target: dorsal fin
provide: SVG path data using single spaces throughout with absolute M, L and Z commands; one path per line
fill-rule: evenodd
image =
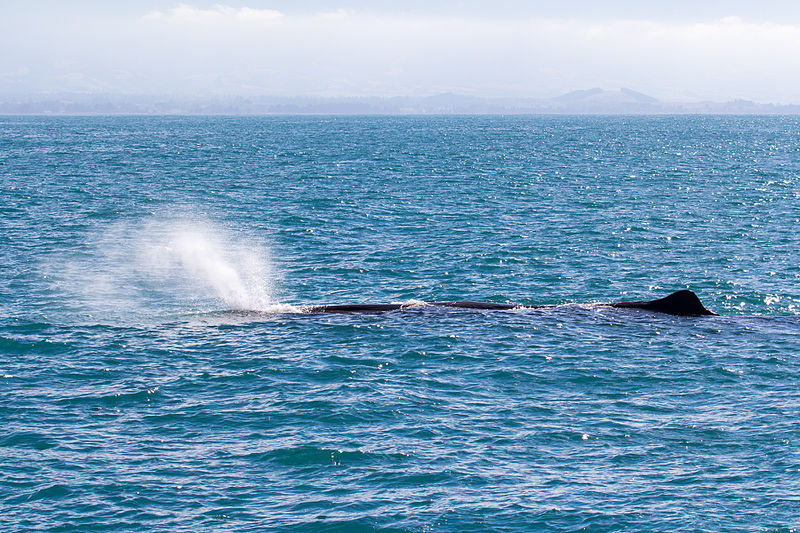
M 640 309 L 669 314 L 683 316 L 693 316 L 714 315 L 717 314 L 705 308 L 697 295 L 690 290 L 681 290 L 659 299 L 648 301 L 620 302 L 608 304 L 610 306 L 620 308 L 631 308 Z

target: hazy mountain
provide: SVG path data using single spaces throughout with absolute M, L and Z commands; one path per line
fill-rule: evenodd
M 551 99 L 560 107 L 563 112 L 586 113 L 650 113 L 659 112 L 663 104 L 655 98 L 633 90 L 625 88 L 615 91 L 593 88 L 593 89 L 574 91 Z
M 800 114 L 800 105 L 762 104 L 744 100 L 721 103 L 711 102 L 665 102 L 631 89 L 608 90 L 594 88 L 574 91 L 552 98 L 485 98 L 461 94 L 445 93 L 423 97 L 228 97 L 222 96 L 206 97 L 100 94 L 0 95 L 0 114 L 87 115 L 120 114 L 239 115 L 289 114 L 569 114 Z

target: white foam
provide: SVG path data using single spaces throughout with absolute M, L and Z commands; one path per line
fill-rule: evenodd
M 402 309 L 409 309 L 430 306 L 428 302 L 422 300 L 416 299 L 410 299 L 400 302 L 393 302 L 400 304 Z

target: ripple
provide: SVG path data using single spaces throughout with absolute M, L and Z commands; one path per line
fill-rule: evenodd
M 10 434 L 0 439 L 0 447 L 10 447 L 29 448 L 40 451 L 47 450 L 56 447 L 57 443 L 51 438 L 45 435 L 39 433 L 23 431 Z

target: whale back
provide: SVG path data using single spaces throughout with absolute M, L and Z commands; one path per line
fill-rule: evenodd
M 607 305 L 617 308 L 630 308 L 639 309 L 668 314 L 682 316 L 697 316 L 714 315 L 717 314 L 705 308 L 697 295 L 692 290 L 681 290 L 659 299 L 648 301 L 620 302 L 608 304 Z
M 714 315 L 717 314 L 705 308 L 695 293 L 689 290 L 681 290 L 659 299 L 648 301 L 621 302 L 597 304 L 606 307 L 638 309 L 654 312 L 680 316 L 695 316 Z M 375 314 L 406 309 L 408 306 L 404 304 L 341 304 L 337 305 L 317 305 L 305 307 L 304 311 L 308 313 L 326 313 L 345 314 L 354 313 Z M 537 309 L 554 307 L 550 305 L 521 305 L 487 302 L 463 301 L 426 302 L 431 306 L 483 310 L 508 310 L 517 308 L 526 309 Z

